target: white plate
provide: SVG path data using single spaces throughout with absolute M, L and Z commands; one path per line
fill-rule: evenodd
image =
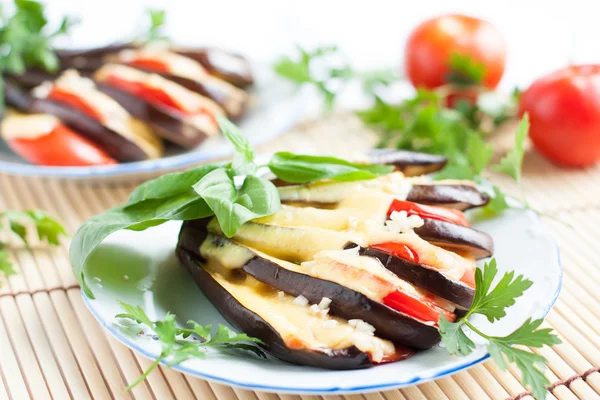
M 167 171 L 180 169 L 212 160 L 229 156 L 233 153 L 233 147 L 220 135 L 206 141 L 196 148 L 187 151 L 175 150 L 163 157 L 158 159 L 107 166 L 79 167 L 54 167 L 33 165 L 13 153 L 0 138 L 0 172 L 18 175 L 38 176 L 75 179 L 98 180 L 119 178 L 120 180 L 146 178 L 163 174 Z M 276 78 L 269 67 L 257 64 L 254 71 L 256 83 L 251 92 L 251 104 L 248 113 L 238 123 L 243 133 L 254 146 L 267 142 L 286 131 L 300 119 L 303 113 L 304 92 L 294 90 L 292 86 L 280 79 Z
M 115 323 L 114 315 L 120 312 L 116 299 L 142 305 L 151 318 L 161 318 L 167 310 L 177 315 L 179 323 L 192 319 L 204 324 L 227 323 L 201 293 L 185 270 L 179 264 L 173 252 L 180 223 L 171 222 L 142 232 L 120 231 L 108 238 L 91 257 L 86 267 L 86 275 L 97 300 L 85 300 L 90 310 L 105 328 L 122 343 L 147 357 L 154 358 L 160 353 L 159 343 L 148 337 L 127 335 Z M 249 389 L 280 392 L 321 394 L 377 391 L 421 383 L 457 372 L 483 361 L 490 356 L 479 342 L 477 349 L 467 357 L 450 356 L 441 346 L 422 352 L 407 360 L 363 370 L 345 371 L 332 371 L 286 364 L 275 359 L 261 360 L 251 357 L 236 357 L 214 353 L 203 359 L 190 360 L 172 368 L 184 373 L 217 382 Z M 545 230 L 539 218 L 533 212 L 513 210 L 499 218 L 478 223 L 473 226 L 491 234 L 495 242 L 498 265 L 500 272 L 514 269 L 534 282 L 533 286 L 511 307 L 502 322 L 491 325 L 485 320 L 474 318 L 475 324 L 490 334 L 505 334 L 513 330 L 529 317 L 540 318 L 546 315 L 558 297 L 562 278 L 558 249 L 554 241 Z

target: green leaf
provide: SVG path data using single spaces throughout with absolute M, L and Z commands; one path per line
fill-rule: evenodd
M 128 199 L 126 205 L 128 207 L 141 202 L 148 200 L 169 198 L 175 196 L 189 192 L 193 185 L 210 172 L 222 166 L 223 165 L 207 164 L 182 172 L 169 173 L 152 180 L 146 182 L 137 187 L 131 194 Z
M 530 347 L 540 348 L 546 345 L 550 346 L 560 344 L 561 340 L 554 334 L 552 329 L 548 328 L 542 329 L 537 328 L 542 324 L 543 319 L 532 320 L 530 317 L 517 329 L 510 334 L 504 337 L 492 337 L 495 342 L 513 345 L 522 345 Z
M 271 182 L 251 175 L 247 176 L 239 192 L 236 190 L 233 179 L 223 167 L 211 172 L 194 185 L 194 189 L 206 202 L 217 218 L 224 234 L 228 237 L 233 236 L 240 226 L 252 219 L 271 214 L 279 210 L 281 206 L 276 188 Z
M 8 252 L 6 250 L 0 249 L 0 273 L 1 273 L 6 277 L 13 275 L 17 273 L 11 261 L 10 261 Z
M 505 359 L 512 363 L 514 363 L 521 372 L 523 385 L 531 388 L 532 395 L 537 399 L 545 399 L 547 392 L 546 388 L 550 383 L 543 372 L 546 361 L 542 356 L 509 346 L 503 343 L 493 342 L 489 342 L 488 349 L 492 358 L 500 368 L 506 370 L 507 366 Z
M 478 175 L 481 174 L 488 164 L 493 154 L 493 146 L 485 142 L 480 135 L 474 132 L 470 132 L 467 137 L 467 156 L 474 175 Z
M 257 167 L 253 164 L 254 158 L 254 153 L 248 141 L 242 134 L 238 127 L 226 118 L 222 116 L 217 116 L 218 123 L 223 134 L 226 138 L 235 148 L 235 152 L 233 157 L 232 168 L 235 175 L 245 175 L 253 173 Z
M 476 269 L 475 273 L 476 293 L 470 311 L 471 315 L 475 313 L 484 315 L 491 322 L 502 319 L 506 314 L 505 309 L 515 304 L 515 299 L 523 295 L 523 293 L 534 283 L 524 278 L 522 274 L 515 277 L 515 272 L 511 271 L 504 274 L 500 280 L 492 290 L 490 290 L 491 285 L 498 272 L 496 265 L 496 261 L 493 257 L 489 263 L 484 264 L 483 273 L 480 269 Z
M 482 83 L 485 73 L 485 65 L 475 60 L 469 55 L 464 55 L 455 52 L 450 55 L 449 64 L 450 72 L 446 78 L 446 82 L 458 85 L 477 85 Z
M 274 154 L 268 164 L 269 168 L 278 178 L 290 183 L 306 183 L 326 179 L 332 179 L 338 181 L 349 181 L 371 179 L 391 173 L 394 167 L 383 165 L 355 164 L 335 157 L 321 156 L 302 155 L 285 152 L 279 152 Z
M 73 237 L 70 249 L 70 259 L 75 276 L 80 278 L 83 283 L 83 269 L 86 260 L 93 250 L 108 236 L 112 233 L 124 229 L 140 230 L 163 223 L 169 220 L 188 220 L 202 218 L 212 215 L 212 212 L 204 200 L 198 197 L 192 190 L 185 193 L 179 194 L 170 198 L 145 200 L 128 207 L 124 205 L 118 206 L 94 217 L 85 222 L 78 230 Z
M 150 21 L 150 25 L 146 36 L 146 41 L 150 42 L 150 41 L 166 39 L 166 38 L 162 32 L 164 27 L 166 18 L 166 14 L 164 10 L 154 9 L 147 9 L 146 11 L 149 17 Z
M 62 224 L 42 210 L 31 210 L 21 211 L 9 210 L 4 212 L 0 212 L 0 217 L 6 218 L 12 231 L 16 234 L 27 244 L 27 231 L 26 224 L 34 225 L 38 235 L 39 239 L 53 245 L 58 245 L 60 236 L 66 236 L 66 232 Z
M 508 209 L 512 208 L 508 203 L 506 194 L 498 187 L 495 185 L 493 185 L 493 195 L 490 196 L 490 200 L 488 204 L 480 210 L 482 213 L 489 216 L 494 216 L 498 215 L 504 211 Z
M 529 119 L 528 114 L 525 114 L 521 120 L 515 132 L 515 146 L 501 159 L 499 164 L 493 166 L 493 169 L 512 177 L 516 182 L 520 182 L 522 165 L 524 154 L 524 143 L 528 133 L 529 127 Z
M 135 321 L 140 324 L 144 324 L 153 329 L 153 323 L 142 308 L 138 305 L 134 306 L 121 301 L 117 301 L 121 307 L 125 312 L 116 315 L 115 318 L 127 318 Z
M 441 313 L 438 322 L 440 335 L 443 343 L 450 354 L 458 354 L 462 356 L 465 356 L 471 353 L 475 348 L 475 343 L 468 337 L 466 335 L 462 329 L 462 324 L 449 322 L 445 317 L 443 313 Z

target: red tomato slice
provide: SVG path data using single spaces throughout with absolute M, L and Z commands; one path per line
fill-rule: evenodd
M 142 57 L 129 61 L 127 64 L 131 66 L 154 71 L 158 72 L 167 73 L 169 72 L 169 68 L 167 64 L 159 60 L 148 58 L 140 58 Z
M 452 223 L 468 227 L 470 226 L 470 224 L 461 211 L 457 210 L 434 206 L 419 204 L 411 202 L 394 199 L 388 211 L 388 216 L 395 211 L 406 211 L 408 215 L 417 215 L 423 218 L 433 219 Z
M 391 242 L 381 243 L 369 245 L 369 247 L 376 249 L 397 257 L 411 261 L 417 263 L 419 262 L 419 257 L 416 251 L 404 244 Z
M 74 108 L 93 118 L 98 121 L 102 121 L 102 116 L 95 109 L 85 102 L 85 100 L 78 96 L 69 92 L 64 91 L 58 88 L 54 87 L 48 95 L 49 99 L 65 104 Z
M 400 290 L 396 290 L 386 296 L 383 300 L 384 304 L 403 313 L 413 317 L 422 321 L 432 322 L 437 323 L 440 313 L 443 312 L 446 318 L 450 321 L 454 321 L 455 315 L 438 307 L 431 303 L 420 300 L 405 293 Z
M 122 89 L 151 103 L 166 107 L 181 113 L 184 113 L 180 106 L 167 94 L 162 90 L 146 86 L 141 83 L 130 81 L 114 76 L 109 76 L 108 83 Z
M 9 141 L 10 148 L 16 153 L 30 162 L 40 165 L 53 166 L 82 166 L 105 165 L 117 164 L 117 161 L 113 159 L 98 146 L 87 139 L 79 135 L 63 125 L 57 125 L 52 132 L 34 139 L 14 139 Z

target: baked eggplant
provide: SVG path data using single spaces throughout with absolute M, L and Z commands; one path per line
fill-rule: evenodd
M 220 130 L 215 118 L 216 115 L 225 115 L 224 111 L 220 106 L 210 99 L 192 91 L 178 84 L 153 73 L 147 73 L 137 69 L 123 65 L 113 64 L 106 64 L 94 73 L 94 78 L 98 81 L 113 86 L 128 92 L 132 95 L 143 99 L 161 108 L 166 108 L 179 115 L 189 124 L 193 125 L 207 136 L 213 136 L 218 134 Z
M 6 94 L 6 103 L 22 112 L 48 114 L 52 115 L 60 119 L 63 123 L 102 148 L 111 156 L 115 159 L 122 162 L 135 161 L 139 161 L 147 159 L 147 154 L 135 143 L 127 139 L 111 129 L 106 127 L 96 120 L 77 109 L 55 101 L 46 99 L 34 98 L 10 83 L 7 83 L 5 92 Z
M 141 98 L 131 94 L 114 86 L 99 82 L 96 82 L 97 89 L 106 94 L 115 100 L 133 116 L 148 123 L 153 131 L 159 136 L 170 142 L 185 148 L 192 148 L 197 146 L 209 136 L 196 125 L 184 118 L 180 115 L 166 108 L 158 106 Z
M 392 172 L 392 174 L 369 180 L 348 182 L 318 182 L 301 185 L 282 185 L 275 181 L 282 202 L 292 203 L 298 205 L 302 203 L 315 204 L 325 206 L 334 205 L 346 199 L 356 193 L 365 189 L 378 191 L 391 194 L 408 201 L 428 205 L 432 205 L 455 209 L 461 211 L 486 205 L 489 201 L 489 197 L 481 192 L 474 186 L 461 181 L 443 181 L 427 184 L 418 183 L 414 184 L 410 179 L 405 179 L 402 174 Z
M 492 256 L 494 249 L 493 240 L 487 233 L 471 228 L 443 221 L 424 218 L 424 222 L 423 226 L 413 229 L 417 235 L 431 243 L 458 253 L 462 253 L 469 254 L 477 259 L 485 258 Z
M 265 284 L 254 290 L 258 281 L 250 283 L 251 277 L 245 277 L 243 285 L 226 279 L 217 273 L 210 272 L 202 266 L 202 259 L 198 259 L 179 246 L 177 252 L 181 261 L 192 275 L 200 289 L 230 324 L 247 334 L 262 340 L 266 351 L 283 361 L 322 368 L 343 370 L 364 368 L 372 366 L 376 363 L 394 361 L 411 355 L 410 350 L 400 353 L 392 343 L 364 333 L 360 337 L 362 341 L 351 338 L 356 334 L 350 325 L 340 320 L 328 317 L 324 318 L 312 315 L 308 308 L 294 305 L 291 296 L 281 295 Z M 309 329 L 313 335 L 302 335 L 285 331 L 285 327 L 277 324 L 277 320 L 286 319 L 291 316 L 301 318 L 303 326 L 296 325 L 302 333 Z M 321 326 L 328 321 L 335 321 L 335 333 L 328 332 L 318 335 L 319 329 L 329 330 L 333 328 Z M 338 342 L 330 345 L 332 339 L 326 340 L 330 334 Z
M 441 206 L 456 209 L 462 211 L 473 208 L 482 207 L 488 204 L 489 200 L 489 196 L 479 191 L 474 185 L 459 183 L 454 184 L 444 183 L 437 183 L 424 185 L 418 184 L 412 185 L 411 189 L 407 196 L 406 200 L 417 203 Z
M 208 234 L 184 223 L 180 235 L 179 246 L 201 259 L 220 258 L 227 260 L 227 268 L 240 270 L 260 281 L 294 296 L 303 296 L 312 304 L 319 304 L 324 297 L 331 300 L 329 307 L 332 314 L 348 320 L 362 320 L 373 326 L 378 336 L 417 349 L 429 349 L 439 342 L 440 337 L 436 327 L 421 322 L 380 302 L 376 301 L 357 291 L 330 280 L 317 278 L 302 272 L 300 267 L 265 256 L 223 237 Z
M 389 149 L 374 149 L 367 153 L 366 161 L 371 164 L 383 164 L 395 166 L 396 170 L 400 171 L 406 176 L 418 176 L 434 172 L 443 168 L 447 162 L 447 158 L 441 156 L 403 150 Z
M 166 49 L 148 46 L 140 49 L 129 49 L 121 51 L 115 56 L 116 61 L 145 71 L 156 73 L 190 90 L 213 100 L 222 107 L 230 118 L 237 119 L 244 113 L 249 98 L 245 91 L 221 79 L 208 74 L 205 68 L 195 60 L 178 54 Z

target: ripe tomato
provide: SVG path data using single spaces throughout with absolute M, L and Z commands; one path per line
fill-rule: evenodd
M 538 79 L 521 95 L 520 106 L 521 114 L 525 112 L 529 113 L 530 123 L 529 136 L 538 151 L 553 161 L 569 166 L 580 167 L 591 165 L 600 160 L 600 65 L 581 65 L 564 68 Z
M 49 133 L 34 139 L 13 139 L 8 141 L 9 147 L 16 153 L 25 159 L 35 164 L 49 166 L 79 166 L 110 165 L 118 163 L 108 155 L 100 147 L 63 125 L 58 125 Z
M 491 89 L 495 88 L 502 77 L 505 68 L 506 46 L 503 36 L 492 24 L 483 20 L 463 15 L 444 15 L 426 21 L 417 26 L 409 36 L 405 49 L 405 70 L 413 86 L 432 89 L 443 85 L 447 82 L 446 78 L 450 72 L 449 62 L 452 55 L 457 54 L 468 56 L 476 62 L 483 64 L 485 71 L 483 78 L 483 85 Z

